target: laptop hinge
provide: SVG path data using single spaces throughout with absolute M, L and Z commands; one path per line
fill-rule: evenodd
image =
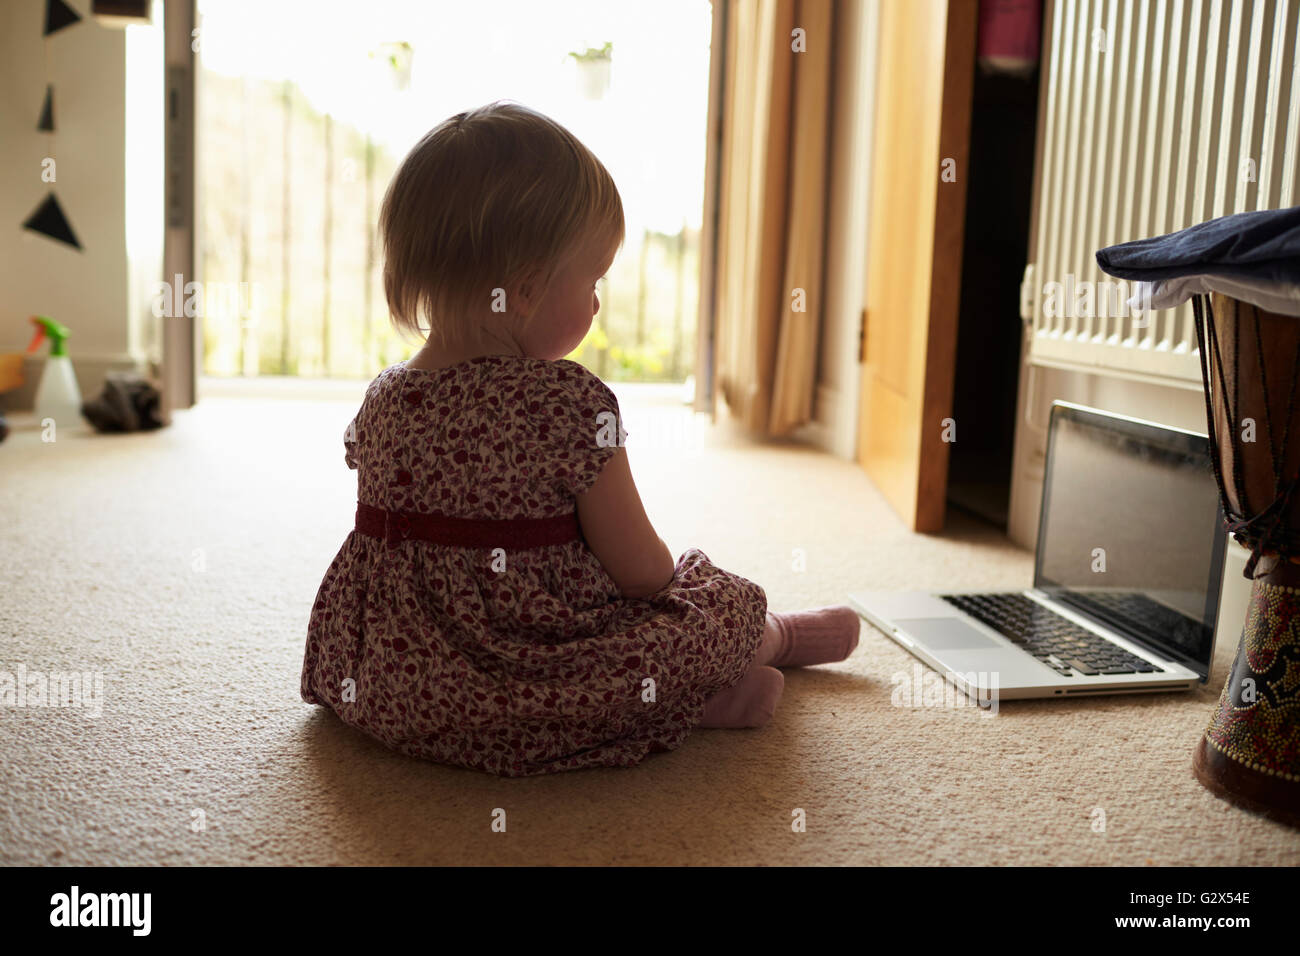
M 1077 614 L 1098 627 L 1111 632 L 1138 646 L 1144 651 L 1163 662 L 1177 665 L 1197 673 L 1195 666 L 1198 662 L 1189 656 L 1171 653 L 1168 648 L 1153 645 L 1150 641 L 1119 626 L 1113 622 L 1105 620 L 1070 602 L 1063 597 L 1050 594 L 1038 588 L 1032 588 L 1028 591 L 1051 605 L 1058 606 Z

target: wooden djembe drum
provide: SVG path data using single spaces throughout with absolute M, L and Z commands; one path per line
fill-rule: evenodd
M 1300 405 L 1297 401 L 1297 378 L 1300 373 L 1300 318 L 1263 311 L 1248 303 L 1216 293 L 1194 299 L 1212 457 L 1228 532 L 1252 552 L 1244 574 L 1252 580 L 1252 593 L 1236 656 L 1212 718 L 1195 751 L 1193 765 L 1197 780 L 1218 796 L 1293 826 L 1300 826 L 1300 488 Z

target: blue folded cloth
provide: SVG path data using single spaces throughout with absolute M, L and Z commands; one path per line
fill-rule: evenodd
M 1096 256 L 1099 267 L 1108 274 L 1121 278 L 1148 281 L 1194 275 L 1219 275 L 1245 280 L 1295 284 L 1300 283 L 1300 205 L 1286 209 L 1243 212 L 1199 223 L 1174 233 L 1117 244 L 1097 251 Z

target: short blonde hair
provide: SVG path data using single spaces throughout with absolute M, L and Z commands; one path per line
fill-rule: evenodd
M 620 196 L 608 170 L 572 133 L 551 119 L 518 103 L 501 100 L 452 116 L 425 135 L 403 160 L 384 194 L 378 225 L 384 249 L 384 286 L 391 318 L 399 332 L 436 335 L 444 343 L 470 329 L 472 320 L 490 309 L 495 288 L 510 288 L 534 269 L 541 273 L 540 295 L 545 293 L 561 263 L 586 240 L 606 238 L 611 252 L 623 244 L 626 224 Z M 427 330 L 420 325 L 422 315 L 430 324 Z

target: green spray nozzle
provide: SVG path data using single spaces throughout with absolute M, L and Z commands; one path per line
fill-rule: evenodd
M 47 335 L 51 340 L 50 357 L 67 356 L 66 339 L 70 334 L 70 330 L 54 320 L 45 316 L 33 316 L 29 319 L 38 328 L 27 350 L 28 353 L 34 352 Z

